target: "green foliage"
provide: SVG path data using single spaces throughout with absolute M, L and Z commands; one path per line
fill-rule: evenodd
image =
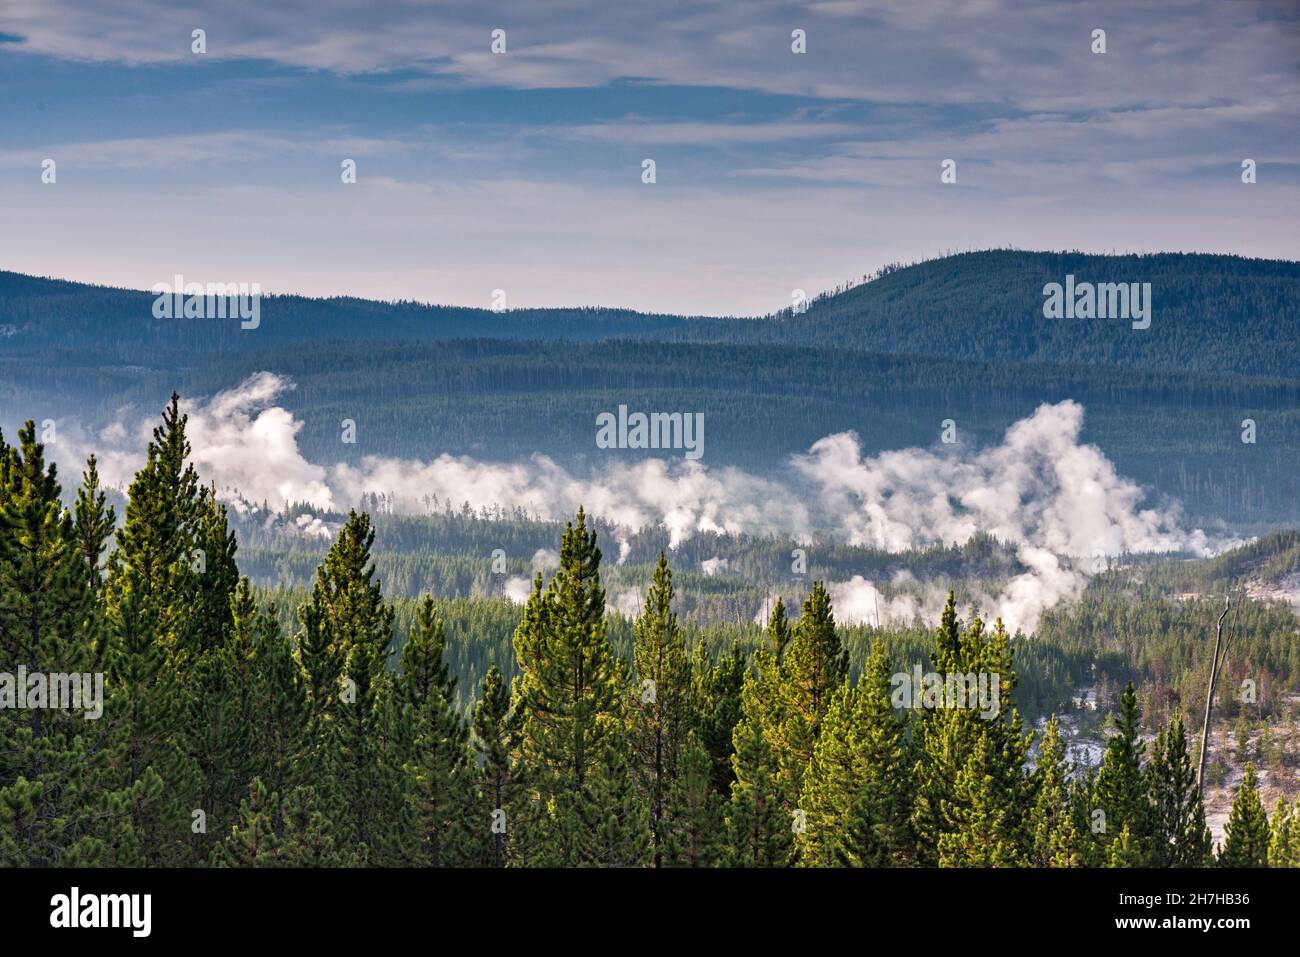
M 913 839 L 909 820 L 913 801 L 910 785 L 911 757 L 904 714 L 893 709 L 890 699 L 892 665 L 878 644 L 869 658 L 862 681 L 855 687 L 843 684 L 830 703 L 804 781 L 800 806 L 806 815 L 806 831 L 796 837 L 800 865 L 878 867 L 906 864 L 913 855 Z
M 629 738 L 638 778 L 649 804 L 652 861 L 657 868 L 669 864 L 675 855 L 669 847 L 671 834 L 678 829 L 673 799 L 680 783 L 682 754 L 692 725 L 690 661 L 672 608 L 673 597 L 672 578 L 665 555 L 661 552 L 646 598 L 643 611 L 635 624 L 633 660 L 636 681 L 628 706 L 630 730 Z M 704 805 L 704 796 L 695 791 L 675 796 Z M 702 783 L 697 779 L 691 786 L 698 789 Z M 702 784 L 709 785 L 707 773 Z
M 522 715 L 517 759 L 528 766 L 525 821 L 537 832 L 538 847 L 530 852 L 519 842 L 511 841 L 524 863 L 574 865 L 598 863 L 625 864 L 641 860 L 644 825 L 643 802 L 633 783 L 634 764 L 624 729 L 624 706 L 629 680 L 626 664 L 615 657 L 606 635 L 605 594 L 600 582 L 600 550 L 580 508 L 576 521 L 567 525 L 561 544 L 559 569 L 544 592 L 539 573 L 514 640 L 521 676 L 515 685 L 515 708 Z
M 1158 867 L 1203 867 L 1212 863 L 1211 836 L 1206 826 L 1204 809 L 1188 749 L 1181 716 L 1175 716 L 1171 724 L 1158 732 L 1151 761 L 1146 770 L 1148 792 L 1152 803 L 1150 863 Z
M 1132 862 L 1129 866 L 1138 866 L 1150 851 L 1152 835 L 1152 814 L 1149 802 L 1148 781 L 1143 772 L 1141 762 L 1144 746 L 1141 740 L 1136 692 L 1131 682 L 1125 689 L 1121 698 L 1116 732 L 1109 740 L 1097 778 L 1093 796 L 1098 809 L 1105 813 L 1105 830 L 1099 837 L 1105 853 L 1110 854 L 1112 844 L 1123 837 L 1126 843 L 1122 851 L 1125 860 Z M 1177 800 L 1176 795 L 1165 798 Z
M 11 448 L 0 435 L 0 655 L 31 672 L 105 674 L 102 719 L 68 708 L 0 708 L 0 864 L 11 866 L 810 866 L 1204 866 L 1210 862 L 1209 836 L 1174 687 L 1194 688 L 1192 672 L 1160 674 L 1164 695 L 1127 685 L 1100 770 L 1071 768 L 1057 719 L 1047 722 L 1032 768 L 1018 708 L 1023 662 L 1047 673 L 1028 697 L 1037 704 L 1058 698 L 1096 662 L 1102 674 L 1142 669 L 1086 639 L 1014 642 L 1001 625 L 959 620 L 953 594 L 935 631 L 839 626 L 826 588 L 815 579 L 795 623 L 777 599 L 765 625 L 708 626 L 682 620 L 666 553 L 657 553 L 639 617 L 608 616 L 597 535 L 583 511 L 563 531 L 557 572 L 518 610 L 500 598 L 388 601 L 375 562 L 376 529 L 365 512 L 347 516 L 307 591 L 263 596 L 240 572 L 228 515 L 189 467 L 185 417 L 173 398 L 131 488 L 114 552 L 103 554 L 115 521 L 91 459 L 69 508 L 30 422 Z M 1247 766 L 1219 861 L 1223 866 L 1296 866 L 1300 859 L 1300 807 L 1281 801 L 1270 822 L 1262 807 L 1254 765 Z M 1291 642 L 1267 605 L 1243 605 L 1233 660 L 1274 660 L 1283 687 Z M 997 678 L 997 701 L 895 700 L 902 679 L 915 674 L 899 660 L 950 676 Z M 1183 621 L 1140 605 L 1155 638 L 1181 650 Z M 1078 619 L 1101 631 L 1116 603 L 1106 596 Z M 1142 705 L 1161 722 L 1145 767 Z M 1277 692 L 1262 687 L 1260 712 Z
M 1225 827 L 1225 840 L 1218 862 L 1221 867 L 1263 867 L 1269 865 L 1270 831 L 1268 818 L 1259 795 L 1255 768 L 1253 763 L 1248 763 L 1237 795 L 1232 806 L 1229 819 Z
M 1011 866 L 1025 863 L 1031 849 L 1024 819 L 1032 790 L 1022 772 L 1032 736 L 1022 735 L 1019 715 L 1011 704 L 1016 682 L 1010 639 L 999 620 L 990 634 L 977 617 L 963 630 L 958 622 L 951 594 L 935 636 L 930 666 L 945 679 L 945 701 L 936 708 L 920 700 L 920 689 L 912 689 L 917 756 L 915 777 L 917 798 L 912 820 L 918 836 L 920 861 L 943 866 Z M 956 706 L 946 698 L 946 681 L 953 676 L 986 681 L 990 699 L 993 677 L 998 679 L 997 703 L 991 714 L 968 706 Z
M 1273 867 L 1300 867 L 1300 798 L 1293 804 L 1287 804 L 1285 800 L 1279 798 L 1271 823 L 1271 834 L 1268 852 L 1268 866 Z
M 1053 716 L 1044 729 L 1036 764 L 1030 783 L 1034 803 L 1028 819 L 1029 863 L 1039 867 L 1083 867 L 1086 862 L 1084 848 L 1086 830 L 1081 832 L 1072 802 L 1078 800 L 1070 780 L 1065 758 L 1065 746 L 1060 736 L 1057 718 Z

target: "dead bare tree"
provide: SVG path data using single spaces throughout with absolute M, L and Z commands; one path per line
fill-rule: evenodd
M 1213 698 L 1218 674 L 1226 658 L 1233 631 L 1230 627 L 1227 643 L 1223 642 L 1223 624 L 1231 605 L 1230 596 L 1225 595 L 1225 604 L 1216 624 L 1216 638 L 1207 691 L 1197 775 L 1198 794 L 1203 800 L 1204 794 L 1204 774 L 1211 719 Z

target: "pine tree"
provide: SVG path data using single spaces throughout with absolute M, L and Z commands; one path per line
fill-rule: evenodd
M 805 812 L 806 830 L 796 836 L 800 865 L 874 867 L 897 865 L 907 862 L 911 850 L 910 815 L 912 800 L 909 786 L 910 768 L 905 719 L 895 713 L 890 701 L 891 666 L 881 643 L 874 643 L 861 680 L 855 689 L 845 683 L 829 705 L 804 783 L 800 807 Z
M 635 810 L 631 755 L 626 752 L 623 709 L 628 680 L 627 669 L 616 660 L 606 633 L 604 590 L 599 580 L 600 553 L 594 532 L 587 532 L 585 513 L 580 508 L 575 522 L 567 524 L 561 541 L 559 569 L 544 592 L 539 574 L 514 640 L 521 675 L 515 686 L 515 706 L 522 719 L 517 758 L 528 767 L 529 800 L 521 802 L 522 818 L 512 830 L 512 854 L 526 855 L 521 862 L 534 864 L 627 863 L 638 857 L 630 848 L 649 839 L 640 812 Z M 524 839 L 521 827 L 534 831 Z
M 229 637 L 232 624 L 231 599 L 240 580 L 235 556 L 237 549 L 235 534 L 229 529 L 226 508 L 216 501 L 215 489 L 205 489 L 200 492 L 195 510 L 193 538 L 194 547 L 190 554 L 190 574 L 187 578 L 185 641 L 192 655 L 196 657 L 211 649 L 224 647 Z
M 33 421 L 19 431 L 19 447 L 9 447 L 0 434 L 0 662 L 27 670 L 0 678 L 0 866 L 71 866 L 107 863 L 106 828 L 119 826 L 128 796 L 107 774 L 103 732 L 97 725 L 94 671 L 98 669 L 96 637 L 102 633 L 98 581 L 91 578 L 82 550 L 102 543 L 102 528 L 77 527 L 72 514 L 62 506 L 55 465 L 47 466 Z M 60 674 L 77 676 L 82 692 L 81 701 L 67 699 L 74 686 L 55 677 Z M 104 518 L 87 502 L 78 513 L 99 524 Z
M 1279 798 L 1271 822 L 1271 833 L 1268 854 L 1268 863 L 1270 867 L 1281 868 L 1291 868 L 1300 867 L 1300 799 L 1293 805 L 1288 805 L 1284 798 Z
M 206 834 L 193 836 L 195 856 L 201 860 L 210 857 L 212 846 L 228 832 L 240 810 L 240 791 L 246 791 L 253 739 L 246 721 L 244 690 L 228 647 L 216 646 L 199 652 L 184 677 L 189 711 L 185 720 L 192 732 L 187 736 L 190 749 L 189 758 L 198 770 L 201 780 L 195 806 L 206 812 Z
M 197 473 L 187 460 L 191 450 L 185 433 L 188 417 L 179 411 L 179 397 L 173 393 L 169 407 L 164 412 L 162 425 L 154 429 L 152 441 L 148 445 L 145 466 L 136 474 L 129 488 L 124 525 L 116 532 L 117 548 L 109 568 L 115 579 L 114 598 L 119 602 L 125 600 L 122 592 L 128 588 L 137 600 L 137 612 L 148 616 L 145 625 L 161 642 L 175 644 L 186 597 L 196 590 L 190 580 L 198 557 L 194 552 L 201 505 Z
M 115 854 L 117 864 L 182 865 L 198 862 L 210 849 L 202 828 L 204 775 L 194 760 L 193 699 L 185 683 L 192 649 L 185 635 L 193 619 L 189 601 L 196 589 L 196 527 L 200 507 L 197 475 L 187 459 L 191 450 L 185 434 L 187 417 L 181 413 L 175 393 L 147 449 L 146 462 L 129 487 L 123 526 L 116 531 L 116 549 L 110 557 L 105 595 L 109 633 L 106 661 L 111 681 L 109 697 L 123 777 L 121 786 L 140 793 L 131 807 L 138 848 L 125 841 Z
M 399 864 L 412 823 L 408 783 L 397 738 L 399 721 L 394 675 L 387 666 L 392 641 L 393 611 L 384 601 L 370 555 L 375 536 L 367 515 L 352 511 L 319 570 L 310 600 L 298 610 L 303 631 L 297 646 L 311 695 L 312 732 L 318 752 L 311 783 L 322 812 L 338 829 L 337 849 L 372 866 Z
M 1133 835 L 1128 822 L 1126 820 L 1120 832 L 1109 844 L 1106 848 L 1107 866 L 1111 868 L 1136 868 L 1144 866 L 1147 855 Z
M 1205 815 L 1187 745 L 1181 714 L 1175 714 L 1169 726 L 1158 731 L 1152 759 L 1147 768 L 1147 788 L 1152 806 L 1152 832 L 1149 862 L 1151 866 L 1184 868 L 1207 866 L 1213 862 L 1211 837 L 1205 822 Z
M 450 866 L 469 861 L 469 814 L 473 799 L 473 782 L 466 723 L 454 707 L 456 681 L 444 660 L 446 642 L 443 627 L 431 597 L 425 596 L 419 607 L 415 624 L 401 652 L 401 674 L 398 693 L 402 708 L 400 723 L 405 732 L 406 769 L 413 782 L 412 802 L 417 822 L 418 851 L 415 862 L 423 866 Z
M 1253 763 L 1247 763 L 1237 796 L 1233 803 L 1225 830 L 1225 841 L 1218 862 L 1220 866 L 1236 868 L 1268 866 L 1268 855 L 1270 840 L 1269 822 L 1258 792 L 1256 773 Z
M 515 746 L 518 729 L 516 716 L 511 707 L 511 695 L 500 671 L 494 663 L 485 675 L 473 716 L 473 729 L 481 762 L 480 797 L 477 813 L 470 817 L 471 843 L 473 835 L 490 832 L 490 845 L 476 858 L 479 864 L 496 868 L 504 867 L 508 859 L 509 832 L 518 790 L 511 753 Z
M 734 776 L 727 815 L 731 863 L 741 867 L 783 867 L 789 865 L 793 848 L 792 809 L 787 810 L 778 779 L 778 761 L 770 740 L 782 717 L 779 689 L 784 653 L 791 639 L 782 601 L 778 599 L 771 613 L 766 630 L 766 646 L 754 654 L 754 672 L 745 674 L 741 694 L 741 716 L 734 728 L 732 763 Z
M 1030 835 L 1026 819 L 1032 800 L 1032 789 L 1022 773 L 1032 735 L 1022 735 L 1019 714 L 1010 704 L 1016 683 L 1009 636 L 999 619 L 990 634 L 978 617 L 963 631 L 957 624 L 954 596 L 950 593 L 931 652 L 931 666 L 944 682 L 935 695 L 912 688 L 913 724 L 916 731 L 916 801 L 911 820 L 918 837 L 917 852 L 920 863 L 947 866 L 1009 866 L 1022 864 L 1030 852 Z M 988 702 L 972 702 L 981 680 L 986 683 Z M 965 689 L 964 701 L 958 700 L 957 679 Z
M 1060 736 L 1057 718 L 1054 714 L 1044 729 L 1037 762 L 1031 781 L 1034 802 L 1028 822 L 1031 851 L 1029 863 L 1038 867 L 1077 867 L 1083 865 L 1080 849 L 1081 841 L 1071 803 L 1072 794 L 1065 756 L 1065 746 Z
M 311 777 L 306 768 L 308 705 L 301 675 L 291 643 L 282 633 L 276 617 L 266 609 L 258 607 L 249 580 L 242 578 L 231 601 L 232 646 L 240 685 L 243 690 L 240 719 L 250 737 L 247 776 L 262 780 L 271 794 L 286 795 Z M 277 834 L 283 836 L 283 818 L 278 812 L 274 820 Z
M 1116 734 L 1108 741 L 1097 778 L 1094 796 L 1099 809 L 1104 812 L 1106 829 L 1101 840 L 1107 855 L 1112 855 L 1109 845 L 1128 827 L 1130 846 L 1123 852 L 1126 860 L 1143 860 L 1151 851 L 1152 817 L 1147 778 L 1143 773 L 1141 762 L 1144 749 L 1140 736 L 1137 697 L 1131 681 L 1121 695 Z
M 81 486 L 78 490 L 73 511 L 76 542 L 82 561 L 87 590 L 97 596 L 103 591 L 105 567 L 104 556 L 106 544 L 112 535 L 116 523 L 115 510 L 106 504 L 106 495 L 101 488 L 96 456 L 90 455 L 82 477 Z M 4 442 L 0 436 L 0 446 Z M 103 638 L 96 634 L 95 639 Z
M 595 739 L 595 752 L 581 790 L 557 796 L 557 816 L 560 822 L 561 858 L 580 866 L 626 867 L 642 866 L 651 863 L 650 816 L 649 805 L 636 781 L 630 742 L 619 726 Z M 602 718 L 612 724 L 616 719 Z
M 337 867 L 356 867 L 362 862 L 358 848 L 350 843 L 340 846 L 335 836 L 339 829 L 327 815 L 325 810 L 334 811 L 330 804 L 323 807 L 313 786 L 302 785 L 295 788 L 282 803 L 283 833 L 279 840 L 279 857 L 284 866 L 310 868 Z
M 821 581 L 814 583 L 780 664 L 777 692 L 780 702 L 780 721 L 769 731 L 778 766 L 777 779 L 789 810 L 797 805 L 802 790 L 803 776 L 811 760 L 822 722 L 833 696 L 848 674 L 847 656 L 837 635 L 829 595 Z
M 249 787 L 249 796 L 241 802 L 237 818 L 226 837 L 214 850 L 212 864 L 223 867 L 265 867 L 278 865 L 280 858 L 279 838 L 274 824 L 278 817 L 278 795 L 268 792 L 260 778 L 254 778 Z
M 710 759 L 712 788 L 723 799 L 728 798 L 735 777 L 731 759 L 733 734 L 741 714 L 741 695 L 748 666 L 745 656 L 738 643 L 733 643 L 730 653 L 722 656 L 715 665 L 710 659 L 705 641 L 700 640 L 696 644 L 691 663 L 692 697 L 690 709 L 694 719 L 694 732 Z
M 650 812 L 651 858 L 654 867 L 664 867 L 667 836 L 677 825 L 671 818 L 670 797 L 677 785 L 681 752 L 692 723 L 690 707 L 691 683 L 687 653 L 671 605 L 673 598 L 672 578 L 664 555 L 661 551 L 647 594 L 644 609 L 635 624 L 633 659 L 637 680 L 629 705 L 631 741 L 638 780 L 647 796 Z
M 1087 766 L 1069 785 L 1072 830 L 1078 835 L 1077 862 L 1080 867 L 1101 867 L 1106 865 L 1104 834 L 1100 829 L 1104 826 L 1104 812 L 1099 811 L 1095 795 L 1096 774 L 1092 766 Z
M 679 759 L 679 770 L 667 799 L 669 828 L 664 836 L 665 863 L 671 866 L 699 868 L 719 866 L 726 850 L 724 815 L 725 800 L 714 787 L 712 758 L 709 752 L 693 731 L 688 731 Z

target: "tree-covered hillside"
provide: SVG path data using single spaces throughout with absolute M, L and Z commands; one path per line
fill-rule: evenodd
M 432 597 L 394 603 L 374 569 L 376 531 L 366 513 L 349 513 L 306 591 L 258 595 L 243 576 L 228 512 L 192 467 L 186 418 L 173 398 L 132 483 L 120 526 L 89 459 L 70 508 L 30 420 L 10 444 L 0 435 L 0 655 L 40 677 L 98 672 L 99 691 L 50 708 L 25 681 L 22 707 L 0 707 L 0 866 L 429 867 L 675 866 L 680 867 L 1129 867 L 1300 866 L 1293 792 L 1264 809 L 1251 729 L 1293 689 L 1297 643 L 1271 607 L 1252 605 L 1239 622 L 1245 634 L 1228 677 L 1250 665 L 1269 681 L 1258 700 L 1233 705 L 1242 775 L 1220 848 L 1212 843 L 1185 715 L 1204 659 L 1190 635 L 1197 608 L 1167 616 L 1110 592 L 1058 638 L 1023 646 L 996 620 L 960 619 L 951 597 L 930 633 L 842 627 L 824 582 L 812 582 L 797 612 L 776 602 L 762 626 L 704 631 L 678 623 L 673 570 L 661 553 L 632 615 L 610 617 L 600 537 L 580 510 L 559 536 L 553 572 L 537 575 L 523 606 Z M 1114 677 L 1124 684 L 1101 700 L 1114 710 L 1113 728 L 1096 768 L 1072 755 L 1070 687 Z M 1295 730 L 1254 747 L 1263 770 L 1280 777 L 1295 768 Z M 1131 633 L 1153 634 L 1161 653 L 1141 692 L 1125 671 L 1144 679 Z M 1022 720 L 1032 710 L 1066 711 L 1033 731 Z M 1117 622 L 1126 625 L 1119 645 L 1108 634 Z
M 153 294 L 0 272 L 0 354 L 49 349 L 86 349 L 123 362 L 146 344 L 152 354 L 174 349 L 190 354 L 260 349 L 303 340 L 436 340 L 473 337 L 587 341 L 624 337 L 830 347 L 863 352 L 1131 367 L 1290 377 L 1300 365 L 1300 263 L 1225 256 L 1168 253 L 1120 256 L 1002 250 L 967 253 L 889 269 L 863 283 L 814 296 L 806 312 L 795 316 L 789 307 L 768 317 L 749 319 L 647 315 L 607 306 L 507 311 L 340 298 L 267 297 L 257 329 L 241 330 L 237 321 L 153 319 Z M 1150 329 L 1134 330 L 1122 320 L 1045 319 L 1043 285 L 1064 282 L 1068 274 L 1083 282 L 1151 283 L 1152 317 Z M 252 281 L 257 277 L 203 277 L 217 282 Z
M 1104 257 L 1045 253 L 991 252 L 961 255 L 889 271 L 869 282 L 814 301 L 807 314 L 739 320 L 652 316 L 602 309 L 507 312 L 290 297 L 266 300 L 260 327 L 244 331 L 235 320 L 156 320 L 147 294 L 0 273 L 0 423 L 13 429 L 28 415 L 90 430 L 115 421 L 144 422 L 175 388 L 191 398 L 209 397 L 264 369 L 288 378 L 295 388 L 276 399 L 303 424 L 296 438 L 306 458 L 326 464 L 374 455 L 429 459 L 443 453 L 504 462 L 540 452 L 579 472 L 594 462 L 594 417 L 623 403 L 634 409 L 704 412 L 707 425 L 703 464 L 772 472 L 828 433 L 856 431 L 865 454 L 936 444 L 944 420 L 953 419 L 963 448 L 986 447 L 1044 402 L 1077 401 L 1086 411 L 1082 441 L 1098 445 L 1124 476 L 1185 505 L 1188 522 L 1256 533 L 1300 521 L 1300 313 L 1298 264 L 1211 256 Z M 1151 328 L 1139 331 L 1118 320 L 1046 320 L 1041 316 L 1042 284 L 1069 274 L 1153 282 L 1155 312 Z M 340 443 L 340 422 L 357 422 L 358 442 Z M 612 449 L 599 460 L 642 457 L 646 451 Z M 1242 443 L 1245 420 L 1253 422 L 1253 444 Z
M 1293 376 L 1300 365 L 1300 263 L 1225 256 L 1168 253 L 1120 256 L 1004 250 L 966 253 L 887 271 L 868 282 L 815 299 L 801 315 L 790 313 L 759 322 L 719 320 L 693 323 L 663 333 L 677 339 L 821 345 L 860 351 L 910 353 L 958 358 L 1027 360 L 1036 362 L 1093 364 L 1167 370 Z M 1151 283 L 1151 327 L 1137 331 L 1121 319 L 1046 319 L 1043 313 L 1045 284 L 1065 282 L 1068 274 L 1078 283 Z

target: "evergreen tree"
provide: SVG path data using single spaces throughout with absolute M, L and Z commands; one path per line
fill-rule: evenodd
M 778 781 L 778 762 L 771 743 L 771 736 L 779 724 L 782 712 L 778 692 L 784 653 L 791 637 L 782 601 L 778 599 L 771 613 L 766 630 L 766 646 L 754 655 L 755 670 L 745 675 L 741 693 L 741 716 L 734 729 L 732 763 L 734 776 L 727 813 L 727 825 L 732 864 L 743 867 L 783 867 L 789 864 L 793 849 L 792 810 L 787 810 Z
M 1083 865 L 1080 847 L 1082 842 L 1071 803 L 1072 793 L 1065 756 L 1065 746 L 1060 736 L 1057 718 L 1054 714 L 1045 727 L 1036 766 L 1030 782 L 1034 800 L 1028 823 L 1031 852 L 1029 864 L 1039 867 L 1077 867 Z
M 693 720 L 690 711 L 691 680 L 687 653 L 671 605 L 673 598 L 672 578 L 664 553 L 660 553 L 643 609 L 635 624 L 633 659 L 638 685 L 633 691 L 629 705 L 631 740 L 638 780 L 647 796 L 650 813 L 651 859 L 654 867 L 664 866 L 667 835 L 678 826 L 671 818 L 670 798 L 677 786 L 680 756 Z
M 488 850 L 477 857 L 480 864 L 496 868 L 504 867 L 507 861 L 509 834 L 517 789 L 511 753 L 515 746 L 518 729 L 515 713 L 511 710 L 511 694 L 498 667 L 492 664 L 483 680 L 478 701 L 473 713 L 473 729 L 481 763 L 481 796 L 477 812 L 470 819 L 471 835 L 490 832 L 491 840 Z
M 1279 798 L 1271 822 L 1271 833 L 1268 854 L 1268 863 L 1270 867 L 1281 868 L 1291 868 L 1300 867 L 1300 799 L 1293 805 L 1288 805 L 1284 798 Z
M 473 782 L 466 723 L 453 706 L 456 681 L 444 659 L 446 643 L 442 621 L 438 616 L 431 597 L 426 595 L 419 608 L 418 618 L 402 650 L 399 698 L 403 706 L 399 723 L 405 734 L 406 769 L 413 782 L 412 801 L 417 820 L 418 851 L 415 862 L 425 866 L 449 866 L 469 861 L 469 814 L 473 799 Z
M 340 846 L 335 836 L 339 829 L 326 813 L 313 786 L 300 784 L 282 803 L 283 834 L 279 841 L 279 856 L 284 866 L 313 868 L 334 867 L 354 867 L 362 863 L 361 855 L 356 847 L 350 843 Z
M 268 792 L 260 778 L 254 778 L 250 785 L 248 798 L 241 801 L 239 812 L 226 837 L 216 848 L 213 855 L 213 865 L 227 867 L 256 867 L 277 866 L 280 858 L 279 838 L 274 824 L 278 816 L 278 795 Z
M 194 515 L 194 546 L 190 554 L 190 575 L 184 579 L 188 593 L 185 597 L 186 613 L 185 641 L 190 652 L 195 657 L 211 649 L 224 647 L 229 637 L 232 624 L 231 599 L 240 580 L 235 557 L 237 548 L 234 532 L 229 529 L 226 508 L 216 501 L 215 488 L 200 491 Z
M 636 785 L 630 743 L 619 727 L 610 727 L 608 732 L 595 739 L 595 755 L 580 791 L 556 795 L 560 859 L 580 866 L 633 867 L 651 863 L 650 810 L 644 794 Z M 606 717 L 600 720 L 612 723 L 615 719 Z
M 730 653 L 723 655 L 715 665 L 710 659 L 705 641 L 701 640 L 696 643 L 691 663 L 692 697 L 690 710 L 694 717 L 694 732 L 700 744 L 709 756 L 711 767 L 711 783 L 715 792 L 724 799 L 729 796 L 735 777 L 731 759 L 733 734 L 741 714 L 741 694 L 749 664 L 738 643 L 733 643 Z
M 712 758 L 708 750 L 693 731 L 689 731 L 680 753 L 679 770 L 667 799 L 669 828 L 665 834 L 665 862 L 671 866 L 692 867 L 711 867 L 720 865 L 726 850 L 724 815 L 725 799 L 714 787 Z
M 1130 845 L 1123 853 L 1126 860 L 1140 860 L 1151 851 L 1152 817 L 1147 778 L 1143 773 L 1141 762 L 1144 749 L 1140 736 L 1137 695 L 1130 681 L 1121 696 L 1116 732 L 1108 742 L 1097 778 L 1094 797 L 1098 808 L 1104 812 L 1106 829 L 1100 840 L 1110 856 L 1109 844 L 1127 827 Z M 1179 795 L 1169 795 L 1171 800 L 1178 802 Z
M 1148 854 L 1140 847 L 1131 830 L 1129 824 L 1126 820 L 1120 832 L 1106 847 L 1107 866 L 1111 868 L 1135 868 L 1144 866 Z
M 1248 763 L 1237 795 L 1233 803 L 1228 821 L 1225 826 L 1225 841 L 1219 859 L 1220 867 L 1267 867 L 1270 838 L 1269 822 L 1258 792 L 1256 773 L 1253 763 Z
M 796 836 L 800 865 L 876 867 L 904 864 L 911 855 L 910 811 L 913 799 L 909 789 L 910 761 L 905 720 L 893 710 L 890 698 L 892 668 L 880 642 L 874 644 L 857 688 L 844 684 L 829 705 L 805 780 L 800 807 L 805 812 L 806 830 Z
M 780 704 L 780 719 L 769 731 L 778 767 L 777 780 L 789 810 L 796 806 L 801 794 L 804 774 L 810 762 L 823 720 L 832 698 L 848 675 L 847 656 L 837 635 L 829 595 L 821 581 L 814 583 L 781 661 L 776 689 Z
M 1099 828 L 1104 825 L 1104 818 L 1100 817 L 1095 796 L 1096 772 L 1088 765 L 1069 786 L 1072 829 L 1078 837 L 1077 852 L 1078 867 L 1101 867 L 1106 865 L 1104 832 L 1099 833 Z
M 8 673 L 0 677 L 0 866 L 71 866 L 107 863 L 106 822 L 121 816 L 131 792 L 119 789 L 108 775 L 96 709 L 94 672 L 98 667 L 94 638 L 101 632 L 98 581 L 91 578 L 81 549 L 102 543 L 102 528 L 77 527 L 72 514 L 62 506 L 56 466 L 46 464 L 33 421 L 19 431 L 19 446 L 10 448 L 0 434 L 0 659 Z M 77 702 L 72 683 L 56 679 L 56 674 L 75 675 L 81 686 L 81 700 Z M 104 518 L 84 504 L 79 514 L 98 525 Z
M 934 642 L 930 665 L 943 683 L 938 689 L 912 689 L 914 726 L 916 730 L 916 800 L 911 820 L 918 837 L 917 852 L 920 863 L 947 866 L 1007 866 L 1023 864 L 1030 852 L 1030 832 L 1025 818 L 1032 804 L 1032 787 L 1022 774 L 1032 735 L 1022 735 L 1019 713 L 1010 705 L 1016 682 L 1009 636 L 999 619 L 989 634 L 978 617 L 963 631 L 957 624 L 954 596 L 950 593 Z M 988 701 L 976 701 L 980 680 L 984 682 Z
M 1187 746 L 1181 715 L 1175 714 L 1169 726 L 1158 731 L 1152 759 L 1147 769 L 1148 789 L 1152 806 L 1152 832 L 1149 864 L 1158 867 L 1206 867 L 1213 861 L 1211 837 L 1205 822 L 1205 815 Z
M 303 629 L 297 647 L 310 692 L 313 734 L 318 755 L 311 780 L 320 811 L 338 828 L 337 849 L 375 867 L 399 862 L 412 824 L 408 786 L 397 736 L 399 723 L 394 675 L 387 666 L 392 638 L 393 610 L 384 602 L 379 582 L 375 580 L 371 552 L 375 536 L 367 515 L 352 511 L 319 569 L 310 600 L 298 610 Z
M 248 759 L 245 763 L 248 777 L 261 779 L 271 795 L 286 795 L 311 778 L 307 765 L 308 706 L 301 673 L 290 641 L 282 634 L 278 621 L 270 611 L 257 605 L 249 580 L 242 578 L 231 601 L 232 634 L 231 641 L 242 694 L 241 721 L 250 739 Z M 277 835 L 283 836 L 284 829 L 280 802 L 274 821 Z
M 194 553 L 199 506 L 198 476 L 188 461 L 187 420 L 174 393 L 147 448 L 146 463 L 130 484 L 123 524 L 116 532 L 116 548 L 110 558 L 105 592 L 109 635 L 106 661 L 111 681 L 108 706 L 114 715 L 115 748 L 120 749 L 121 786 L 139 793 L 131 808 L 139 847 L 124 844 L 115 855 L 118 864 L 181 865 L 198 862 L 210 851 L 205 835 L 204 774 L 194 760 L 193 700 L 185 684 L 193 651 L 186 632 L 194 618 L 188 601 L 197 589 L 194 578 L 202 564 Z
M 617 662 L 606 633 L 605 594 L 599 576 L 600 553 L 594 532 L 588 532 L 584 510 L 580 509 L 575 522 L 567 524 L 561 543 L 559 569 L 544 592 L 539 574 L 514 640 L 521 675 L 516 684 L 516 710 L 522 715 L 517 759 L 528 766 L 529 801 L 521 806 L 523 820 L 512 830 L 512 852 L 527 856 L 520 862 L 533 864 L 628 863 L 639 857 L 631 849 L 648 840 L 635 805 L 631 755 L 626 753 L 623 708 L 628 679 L 626 667 Z M 527 848 L 520 839 L 523 826 L 533 830 Z
M 101 489 L 96 457 L 91 455 L 82 476 L 82 484 L 78 490 L 73 511 L 75 520 L 74 526 L 78 550 L 82 560 L 87 590 L 98 596 L 103 590 L 105 569 L 104 554 L 107 542 L 112 535 L 116 522 L 114 509 L 106 504 L 106 493 Z M 0 449 L 4 440 L 0 435 Z

